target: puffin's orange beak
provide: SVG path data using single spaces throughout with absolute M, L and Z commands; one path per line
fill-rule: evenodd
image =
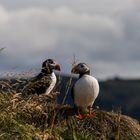
M 77 65 L 74 65 L 71 71 L 71 73 L 77 74 L 78 73 L 77 69 Z
M 61 69 L 59 64 L 56 64 L 55 66 L 55 70 L 59 70 L 60 72 Z

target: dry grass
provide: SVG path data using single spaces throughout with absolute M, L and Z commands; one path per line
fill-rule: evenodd
M 94 118 L 86 118 L 81 120 L 77 120 L 73 112 L 73 107 L 66 105 L 58 105 L 56 102 L 56 94 L 54 93 L 47 97 L 34 95 L 28 99 L 23 99 L 18 92 L 20 92 L 20 88 L 28 81 L 22 80 L 17 79 L 15 82 L 11 82 L 11 80 L 3 81 L 0 82 L 1 89 L 0 94 L 0 140 L 140 140 L 140 127 L 139 122 L 127 116 L 123 115 L 119 112 L 108 112 L 98 109 L 100 108 L 94 110 L 96 115 Z M 67 86 L 69 87 L 70 82 Z M 66 94 L 67 97 L 67 91 Z

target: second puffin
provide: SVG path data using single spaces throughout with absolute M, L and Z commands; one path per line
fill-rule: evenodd
M 88 110 L 88 114 L 85 115 L 89 117 L 91 117 L 95 114 L 92 113 L 92 106 L 99 93 L 99 86 L 98 82 L 94 77 L 90 75 L 90 68 L 84 63 L 80 63 L 76 65 L 74 65 L 74 66 L 71 71 L 71 72 L 75 74 L 79 74 L 79 78 L 73 86 L 72 91 L 72 97 L 74 101 L 74 103 L 78 109 L 77 116 L 78 119 L 81 119 L 86 116 L 80 112 L 80 111 L 84 111 Z

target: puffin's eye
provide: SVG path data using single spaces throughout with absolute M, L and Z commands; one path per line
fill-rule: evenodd
M 49 62 L 51 64 L 55 63 L 50 59 Z

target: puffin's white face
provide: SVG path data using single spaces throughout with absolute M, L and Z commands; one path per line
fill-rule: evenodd
M 90 68 L 84 63 L 80 63 L 76 65 L 72 68 L 71 72 L 77 74 L 84 74 L 88 73 L 89 75 L 90 71 Z

